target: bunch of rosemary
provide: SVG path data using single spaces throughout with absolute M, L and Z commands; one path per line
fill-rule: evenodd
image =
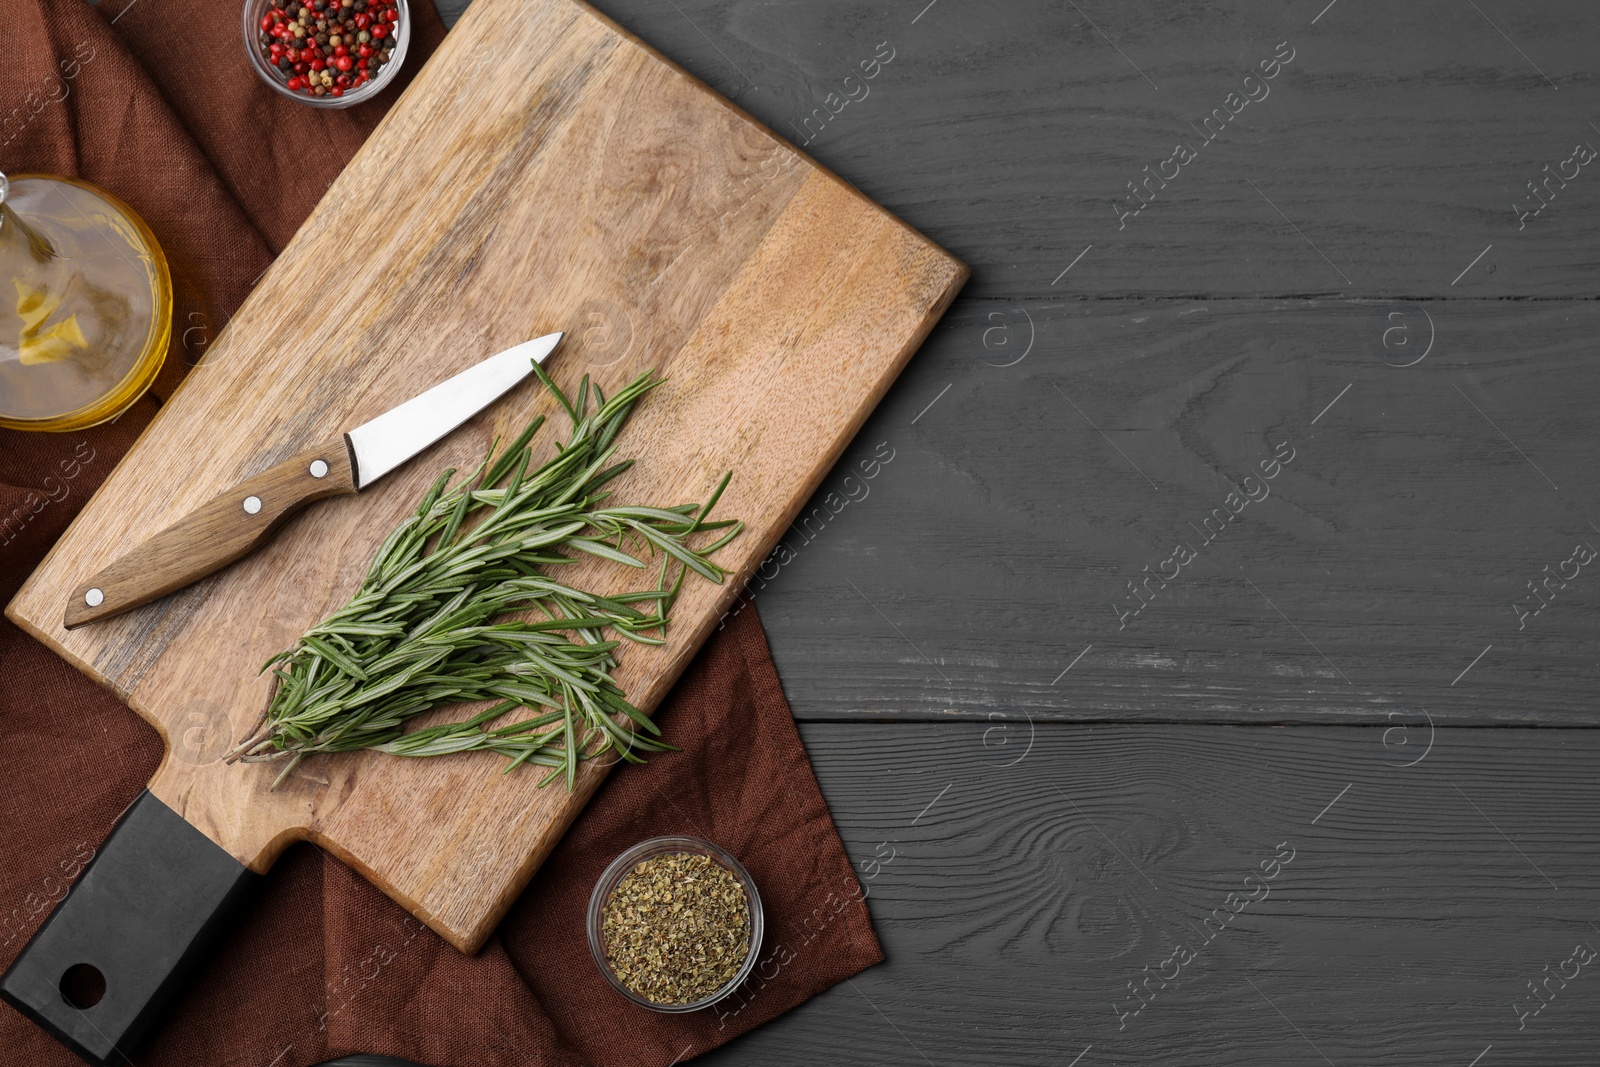
M 669 610 L 689 570 L 719 584 L 726 573 L 708 558 L 740 533 L 742 522 L 706 520 L 732 475 L 726 473 L 704 505 L 605 507 L 606 484 L 632 464 L 614 461 L 615 439 L 637 401 L 661 382 L 649 371 L 607 399 L 584 377 L 573 403 L 536 364 L 535 371 L 572 419 L 571 437 L 547 463 L 529 474 L 530 442 L 544 418 L 535 419 L 505 450 L 450 487 L 453 468 L 439 477 L 413 514 L 384 540 L 352 600 L 262 667 L 275 675 L 274 690 L 253 735 L 232 750 L 228 762 L 288 761 L 275 786 L 308 754 L 369 748 L 413 758 L 486 749 L 510 758 L 506 772 L 525 762 L 552 768 L 539 785 L 562 775 L 571 790 L 579 762 L 615 749 L 623 760 L 642 762 L 636 751 L 666 751 L 658 727 L 629 702 L 612 677 L 619 640 L 604 638 L 602 629 L 644 644 L 662 644 Z M 560 583 L 550 573 L 582 553 L 643 568 L 638 550 L 661 556 L 654 589 L 600 597 Z M 407 719 L 446 705 L 483 699 L 497 702 L 470 718 L 404 732 Z M 725 528 L 727 532 L 698 548 L 691 536 Z M 520 707 L 534 714 L 503 726 L 495 722 Z M 531 621 L 505 616 L 534 611 Z

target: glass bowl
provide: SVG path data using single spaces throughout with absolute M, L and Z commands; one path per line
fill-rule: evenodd
M 287 84 L 288 77 L 270 65 L 262 54 L 258 41 L 261 18 L 275 6 L 275 0 L 246 0 L 243 6 L 243 40 L 249 63 L 259 77 L 277 92 L 307 106 L 328 109 L 349 107 L 372 98 L 391 83 L 401 68 L 407 53 L 411 32 L 411 17 L 406 0 L 396 0 L 395 8 L 400 17 L 392 26 L 393 53 L 390 61 L 381 68 L 378 75 L 360 88 L 346 91 L 342 96 L 316 96 L 290 89 Z
M 743 984 L 755 968 L 763 938 L 764 914 L 758 891 L 747 871 L 732 855 L 707 840 L 687 836 L 666 836 L 643 841 L 618 855 L 601 875 L 592 892 L 587 915 L 588 940 L 597 966 L 616 990 L 634 1003 L 658 1012 L 681 1013 L 700 1010 L 723 1000 Z M 745 890 L 750 908 L 750 947 L 743 964 L 726 984 L 700 1000 L 683 1004 L 664 1004 L 649 1000 L 626 986 L 612 970 L 603 941 L 603 914 L 605 903 L 624 877 L 642 862 L 656 856 L 675 853 L 707 856 L 733 874 Z

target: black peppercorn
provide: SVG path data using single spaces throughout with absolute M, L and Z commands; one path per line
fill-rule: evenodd
M 317 96 L 339 96 L 359 90 L 376 76 L 380 67 L 393 59 L 393 41 L 387 39 L 398 30 L 399 0 L 295 0 L 262 19 L 262 32 L 257 39 L 267 65 L 284 73 L 287 89 Z

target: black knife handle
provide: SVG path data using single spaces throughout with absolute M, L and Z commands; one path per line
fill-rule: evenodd
M 132 805 L 62 902 L 0 979 L 0 996 L 89 1063 L 102 1067 L 121 1067 L 152 1025 L 168 1009 L 225 934 L 229 920 L 261 878 L 146 790 Z

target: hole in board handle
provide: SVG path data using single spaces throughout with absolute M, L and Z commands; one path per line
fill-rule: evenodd
M 66 1003 L 79 1010 L 90 1008 L 100 1002 L 106 991 L 106 983 L 103 974 L 91 964 L 79 963 L 69 968 L 61 977 L 58 987 Z

